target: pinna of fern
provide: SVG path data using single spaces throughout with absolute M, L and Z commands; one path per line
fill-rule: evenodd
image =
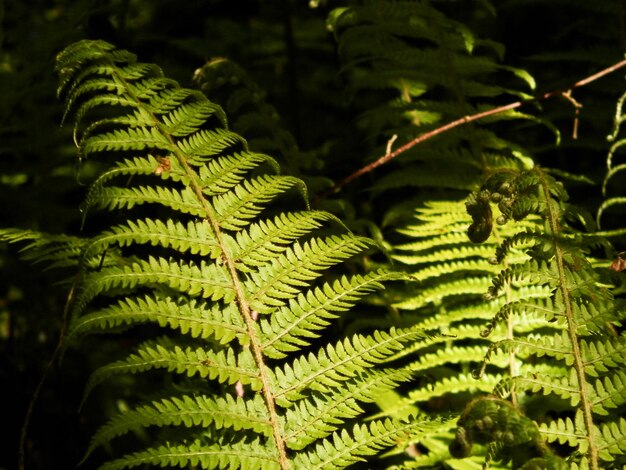
M 228 129 L 224 111 L 199 92 L 181 88 L 153 65 L 137 62 L 135 55 L 102 41 L 80 41 L 68 47 L 56 58 L 60 81 L 59 93 L 65 100 L 68 115 L 75 114 L 75 136 L 81 158 L 100 158 L 109 166 L 92 184 L 82 208 L 90 231 L 96 233 L 83 245 L 82 260 L 115 260 L 99 264 L 83 262 L 70 310 L 68 337 L 71 343 L 92 332 L 117 332 L 147 324 L 156 325 L 158 333 L 92 373 L 85 395 L 104 380 L 122 375 L 164 370 L 173 375 L 173 385 L 154 392 L 151 399 L 115 416 L 95 434 L 87 454 L 123 435 L 142 430 L 156 435 L 150 446 L 106 462 L 101 468 L 116 469 L 147 465 L 205 468 L 341 468 L 394 444 L 404 434 L 426 432 L 429 420 L 404 421 L 382 418 L 359 424 L 363 403 L 409 379 L 410 373 L 383 364 L 406 344 L 431 336 L 421 328 L 394 329 L 356 335 L 326 343 L 319 338 L 331 321 L 386 281 L 400 279 L 404 276 L 383 270 L 350 275 L 337 274 L 334 266 L 371 248 L 371 241 L 348 232 L 329 213 L 307 210 L 305 188 L 299 179 L 278 174 L 278 165 L 271 157 L 250 151 L 244 139 Z M 304 200 L 296 210 L 283 209 L 291 192 L 304 194 Z M 103 216 L 93 221 L 94 211 L 116 213 L 115 224 Z
M 496 224 L 505 224 L 510 220 L 521 220 L 532 214 L 539 216 L 544 225 L 503 240 L 492 262 L 502 263 L 516 244 L 525 243 L 529 257 L 526 262 L 503 269 L 494 278 L 486 296 L 492 299 L 503 296 L 505 287 L 511 283 L 523 282 L 548 288 L 552 294 L 546 299 L 525 298 L 506 302 L 482 332 L 482 336 L 489 336 L 496 324 L 529 312 L 541 315 L 547 328 L 536 335 L 500 339 L 494 343 L 485 359 L 484 368 L 492 352 L 501 351 L 517 355 L 525 360 L 518 373 L 510 376 L 498 388 L 527 401 L 537 392 L 561 402 L 562 412 L 549 421 L 541 423 L 540 430 L 548 442 L 556 442 L 570 448 L 569 463 L 575 468 L 619 468 L 626 462 L 626 422 L 620 415 L 626 403 L 626 376 L 623 371 L 626 348 L 626 337 L 616 328 L 624 321 L 624 313 L 615 307 L 611 292 L 588 260 L 589 254 L 589 240 L 567 223 L 574 209 L 567 204 L 567 195 L 562 184 L 558 182 L 543 168 L 537 167 L 528 171 L 503 171 L 493 174 L 468 202 L 468 211 L 473 217 L 474 227 L 493 224 L 492 204 L 497 204 L 502 215 L 495 219 Z

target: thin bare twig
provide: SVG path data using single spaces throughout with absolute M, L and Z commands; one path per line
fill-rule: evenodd
M 572 95 L 572 91 L 571 89 L 566 92 L 562 93 L 562 96 L 568 100 L 574 106 L 575 110 L 575 114 L 572 135 L 572 139 L 577 139 L 578 135 L 578 129 L 580 109 L 584 106 L 576 100 Z
M 577 103 L 571 96 L 572 90 L 586 85 L 625 66 L 626 66 L 626 59 L 596 73 L 578 81 L 565 89 L 554 90 L 533 98 L 526 100 L 522 100 L 492 109 L 471 115 L 467 115 L 417 137 L 392 152 L 387 151 L 387 153 L 368 165 L 361 168 L 348 176 L 320 195 L 321 198 L 338 192 L 345 186 L 354 180 L 365 174 L 386 163 L 392 159 L 417 145 L 429 139 L 459 126 L 493 115 L 518 108 L 528 103 L 545 100 L 557 96 L 564 96 L 572 102 Z M 580 108 L 575 105 L 577 112 Z
M 386 155 L 391 153 L 391 149 L 394 143 L 398 136 L 397 134 L 394 134 L 389 140 L 387 143 L 386 151 Z

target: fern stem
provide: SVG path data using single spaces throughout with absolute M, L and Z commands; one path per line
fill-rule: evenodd
M 516 365 L 516 357 L 515 352 L 512 347 L 509 351 L 509 373 L 512 379 L 513 378 L 518 375 Z M 509 315 L 507 323 L 507 339 L 512 340 L 514 339 L 514 327 L 515 323 L 513 315 Z M 512 382 L 510 395 L 511 397 L 511 403 L 516 407 L 518 406 L 518 402 L 516 393 L 515 384 L 516 383 Z M 505 294 L 507 299 L 507 303 L 510 302 L 511 296 L 511 290 L 510 283 L 507 283 L 505 290 Z
M 559 229 L 559 222 L 558 215 L 553 206 L 554 201 L 551 197 L 547 182 L 541 169 L 537 167 L 536 169 L 545 201 L 549 225 L 554 245 L 554 252 L 558 275 L 558 283 L 557 288 L 562 295 L 564 310 L 568 327 L 568 333 L 572 347 L 572 351 L 574 359 L 574 365 L 578 380 L 581 406 L 589 445 L 588 454 L 590 461 L 590 469 L 599 470 L 599 455 L 594 439 L 594 426 L 590 400 L 587 393 L 587 383 L 585 375 L 583 360 L 576 332 L 576 325 L 574 321 L 574 311 L 569 290 L 565 284 L 566 274 L 564 255 L 558 239 Z
M 203 195 L 201 187 L 196 180 L 196 174 L 186 161 L 182 155 L 180 162 L 189 177 L 193 190 L 207 214 L 207 218 L 214 232 L 219 245 L 223 254 L 222 260 L 228 268 L 232 281 L 240 311 L 245 321 L 250 342 L 255 360 L 259 369 L 259 375 L 262 385 L 262 392 L 268 410 L 269 420 L 277 450 L 280 469 L 287 470 L 291 468 L 286 450 L 285 440 L 281 433 L 276 405 L 271 389 L 271 383 L 267 372 L 260 339 L 257 334 L 256 323 L 252 315 L 252 310 L 246 299 L 244 288 L 226 244 L 222 236 L 221 230 L 209 205 Z
M 512 379 L 519 375 L 515 362 L 516 362 L 516 354 L 512 347 L 509 351 L 509 356 L 508 360 L 509 364 L 509 374 Z M 513 315 L 509 315 L 507 321 L 507 340 L 513 341 L 515 337 L 515 321 Z M 505 304 L 513 303 L 511 284 L 512 283 L 507 281 L 503 289 L 505 296 Z M 514 380 L 511 380 L 510 399 L 511 402 L 517 409 L 518 403 L 516 392 L 516 388 Z M 503 238 L 498 230 L 494 230 L 495 239 L 498 244 L 502 244 Z M 503 269 L 506 270 L 511 266 L 506 258 L 503 261 Z
M 620 237 L 626 235 L 626 228 L 619 228 L 621 229 L 605 230 L 597 231 L 590 234 L 589 233 L 589 238 L 594 237 L 604 237 L 608 238 L 615 237 Z

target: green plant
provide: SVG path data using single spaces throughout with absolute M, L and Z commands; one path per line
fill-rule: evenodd
M 102 468 L 126 468 L 140 464 L 285 468 L 322 468 L 347 464 L 392 443 L 403 434 L 424 424 L 383 419 L 364 424 L 344 425 L 362 412 L 359 403 L 408 379 L 407 372 L 375 367 L 407 343 L 429 336 L 420 328 L 351 336 L 329 344 L 315 340 L 332 319 L 385 280 L 399 279 L 398 275 L 383 270 L 349 276 L 327 272 L 333 266 L 368 249 L 369 241 L 345 231 L 328 213 L 307 210 L 303 184 L 293 177 L 277 175 L 278 164 L 268 156 L 249 151 L 245 140 L 228 129 L 223 111 L 200 93 L 180 87 L 153 65 L 138 63 L 133 55 L 100 41 L 78 42 L 59 55 L 60 91 L 76 118 L 75 136 L 84 159 L 133 152 L 134 158 L 119 158 L 92 183 L 82 210 L 85 216 L 97 209 L 124 211 L 125 223 L 103 222 L 92 238 L 81 242 L 80 273 L 69 309 L 68 342 L 90 332 L 115 330 L 149 322 L 160 325 L 158 336 L 141 342 L 132 353 L 95 371 L 87 387 L 87 393 L 102 381 L 123 373 L 137 374 L 163 368 L 180 375 L 152 400 L 115 417 L 96 434 L 88 453 L 115 438 L 141 428 L 175 426 L 183 430 L 168 431 L 145 449 L 114 460 Z M 300 209 L 274 211 L 270 202 L 281 196 Z
M 485 127 L 484 122 L 451 129 L 445 138 L 433 139 L 404 151 L 396 166 L 374 184 L 375 191 L 388 201 L 406 193 L 405 186 L 418 186 L 411 201 L 403 200 L 387 212 L 385 223 L 400 225 L 397 233 L 389 236 L 392 258 L 420 281 L 394 294 L 393 306 L 403 312 L 402 321 L 428 328 L 439 327 L 452 338 L 442 337 L 438 344 L 416 344 L 397 355 L 406 359 L 419 354 L 408 368 L 423 376 L 403 398 L 396 396 L 382 401 L 383 415 L 402 416 L 408 411 L 432 416 L 481 392 L 499 390 L 517 404 L 531 400 L 534 407 L 541 401 L 501 385 L 517 377 L 545 373 L 537 362 L 549 353 L 532 349 L 537 337 L 548 338 L 562 334 L 549 309 L 533 308 L 528 305 L 554 305 L 555 284 L 565 283 L 566 271 L 558 281 L 539 280 L 530 273 L 547 271 L 546 260 L 558 257 L 543 244 L 543 251 L 536 249 L 533 234 L 543 233 L 547 220 L 557 218 L 560 226 L 551 230 L 578 232 L 571 225 L 589 218 L 568 205 L 564 214 L 549 214 L 534 201 L 536 189 L 525 182 L 523 198 L 510 183 L 503 184 L 501 193 L 484 189 L 468 195 L 463 189 L 488 184 L 497 185 L 513 175 L 543 174 L 525 150 Z M 448 19 L 428 3 L 398 2 L 382 6 L 375 4 L 345 8 L 331 18 L 355 88 L 393 90 L 392 99 L 362 116 L 375 137 L 397 135 L 400 144 L 438 130 L 440 123 L 496 108 L 486 103 L 489 98 L 516 92 L 486 78 L 490 72 L 511 71 L 533 83 L 522 71 L 499 66 L 488 49 L 498 50 L 498 44 L 478 39 L 460 23 Z M 443 461 L 453 466 L 441 441 L 449 442 L 452 423 L 444 420 L 435 434 L 418 442 L 429 450 L 404 463 L 405 468 L 431 465 Z M 607 423 L 600 417 L 599 422 L 608 444 L 597 441 L 599 447 L 617 448 L 609 443 L 620 439 L 619 422 Z M 617 373 L 604 379 L 618 397 L 623 397 L 620 359 L 616 361 Z M 621 324 L 619 309 L 609 304 L 602 308 L 610 324 Z M 531 116 L 506 110 L 491 117 L 528 121 Z M 589 238 L 578 233 L 573 244 L 590 256 Z M 491 344 L 489 333 L 499 323 L 498 336 L 505 339 Z M 486 352 L 493 361 L 472 374 Z M 546 174 L 550 191 L 561 196 L 559 186 Z M 622 351 L 619 345 L 616 353 L 598 354 L 611 363 Z M 589 431 L 581 447 L 588 450 L 595 431 Z M 564 408 L 558 400 L 550 399 L 542 406 Z M 600 460 L 591 448 L 590 460 L 597 469 Z M 506 225 L 514 206 L 516 225 Z M 500 274 L 495 264 L 505 262 L 504 274 Z M 595 276 L 591 263 L 584 267 L 591 277 Z M 612 344 L 610 325 L 603 335 Z M 546 385 L 544 395 L 559 394 Z M 422 190 L 429 187 L 437 188 L 435 195 Z M 466 211 L 459 193 L 467 196 Z M 570 319 L 575 324 L 584 323 L 582 318 Z M 485 329 L 485 319 L 496 317 Z M 509 316 L 513 306 L 524 305 Z M 406 213 L 413 213 L 415 218 L 407 220 Z M 593 230 L 593 224 L 587 223 L 586 230 Z M 593 421 L 589 411 L 587 427 Z M 573 342 L 586 342 L 578 336 Z M 495 215 L 491 205 L 499 206 Z M 620 285 L 616 278 L 610 285 Z M 538 383 L 531 390 L 540 391 Z
M 82 412 L 102 414 L 108 421 L 95 432 L 82 463 L 103 468 L 162 467 L 215 468 L 481 468 L 617 468 L 626 463 L 624 361 L 623 256 L 608 240 L 619 242 L 622 174 L 620 129 L 623 97 L 618 103 L 605 183 L 538 165 L 537 154 L 575 148 L 570 140 L 562 147 L 556 127 L 540 112 L 539 101 L 549 96 L 572 96 L 572 89 L 533 97 L 535 82 L 527 69 L 503 64 L 504 45 L 473 32 L 491 30 L 482 22 L 496 11 L 488 1 L 477 2 L 466 17 L 442 1 L 349 2 L 329 13 L 326 25 L 337 43 L 342 79 L 352 101 L 344 108 L 359 115 L 355 126 L 345 122 L 344 140 L 300 150 L 295 135 L 316 133 L 295 123 L 288 132 L 253 75 L 224 57 L 212 58 L 194 74 L 195 91 L 165 77 L 161 69 L 101 40 L 81 40 L 58 54 L 59 94 L 65 101 L 65 120 L 73 119 L 80 180 L 89 183 L 81 207 L 81 232 L 1 229 L 1 239 L 22 245 L 25 258 L 69 274 L 70 291 L 60 345 L 65 356 L 78 349 L 95 367 L 82 398 Z M 576 191 L 578 183 L 605 190 L 606 202 L 569 197 L 560 178 Z M 267 27 L 268 42 L 256 45 L 278 63 L 279 29 Z M 386 167 L 361 179 L 375 164 L 339 181 L 342 169 L 365 165 L 380 156 Z M 179 40 L 175 46 L 203 58 L 198 42 Z M 294 32 L 285 27 L 292 68 L 296 61 Z M 530 11 L 529 2 L 509 1 L 502 10 Z M 598 207 L 599 231 L 585 209 Z M 595 108 L 594 125 L 600 128 L 607 116 Z M 122 1 L 118 23 L 133 7 Z M 502 107 L 519 98 L 531 104 Z M 606 93 L 601 102 L 615 102 L 617 95 Z M 290 118 L 304 113 L 291 106 Z M 329 177 L 340 182 L 329 191 Z
M 582 467 L 600 468 L 600 461 L 621 465 L 622 457 L 613 450 L 619 448 L 626 422 L 623 418 L 610 416 L 610 409 L 619 408 L 625 403 L 624 386 L 626 379 L 622 370 L 626 341 L 616 328 L 623 323 L 623 312 L 615 306 L 613 297 L 589 260 L 584 248 L 599 241 L 572 228 L 567 221 L 581 217 L 577 210 L 566 203 L 567 195 L 562 186 L 540 167 L 524 172 L 505 171 L 494 174 L 468 204 L 476 223 L 492 223 L 490 203 L 479 205 L 479 201 L 496 200 L 502 213 L 497 222 L 502 225 L 511 220 L 520 220 L 531 214 L 539 215 L 544 225 L 533 230 L 523 231 L 503 241 L 492 262 L 500 263 L 505 260 L 511 247 L 521 243 L 527 246 L 529 261 L 504 268 L 495 278 L 486 296 L 491 299 L 504 295 L 508 289 L 526 285 L 543 286 L 550 294 L 546 297 L 526 296 L 513 300 L 507 299 L 481 336 L 488 336 L 496 324 L 509 318 L 537 314 L 542 321 L 540 333 L 534 332 L 526 337 L 510 337 L 494 343 L 487 354 L 487 361 L 493 351 L 500 349 L 523 358 L 524 363 L 518 372 L 504 380 L 512 395 L 526 389 L 558 397 L 564 408 L 572 408 L 574 412 L 542 423 L 541 428 L 548 441 L 567 443 L 580 456 L 571 460 Z
M 502 355 L 479 382 L 472 375 L 472 370 L 482 359 L 491 341 L 478 335 L 485 323 L 498 309 L 497 303 L 485 304 L 483 296 L 497 270 L 488 260 L 493 254 L 499 238 L 537 222 L 530 220 L 511 228 L 503 227 L 494 233 L 494 240 L 479 246 L 472 242 L 492 235 L 492 226 L 472 226 L 464 204 L 470 189 L 479 185 L 484 175 L 499 168 L 531 168 L 533 163 L 528 151 L 495 131 L 493 124 L 500 122 L 527 122 L 535 118 L 527 114 L 508 110 L 494 115 L 485 121 L 451 129 L 441 138 L 433 138 L 404 152 L 373 185 L 375 197 L 385 202 L 383 223 L 391 257 L 396 266 L 409 273 L 418 281 L 390 294 L 390 299 L 402 322 L 440 329 L 447 334 L 434 344 L 417 343 L 404 349 L 397 357 L 410 361 L 409 367 L 418 377 L 402 399 L 382 400 L 383 412 L 394 417 L 417 411 L 431 417 L 451 409 L 461 411 L 465 402 L 482 393 L 490 393 L 506 371 L 514 372 L 515 361 Z M 392 145 L 397 148 L 464 116 L 495 109 L 502 99 L 526 98 L 535 81 L 523 70 L 505 66 L 499 60 L 503 45 L 475 36 L 462 21 L 452 19 L 427 2 L 394 2 L 360 5 L 339 10 L 331 18 L 333 32 L 337 37 L 351 88 L 368 106 L 360 121 L 367 134 L 382 144 L 380 136 L 397 136 Z M 447 448 L 455 425 L 453 419 L 442 421 L 437 431 L 418 443 L 428 449 L 403 465 L 419 467 L 445 462 L 453 466 Z M 381 89 L 379 101 L 373 93 Z M 520 250 L 518 262 L 526 257 Z

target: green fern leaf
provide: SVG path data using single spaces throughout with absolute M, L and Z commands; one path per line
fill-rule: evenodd
M 151 425 L 162 427 L 166 426 L 205 427 L 212 425 L 217 429 L 227 427 L 237 431 L 244 429 L 252 429 L 257 433 L 267 437 L 271 436 L 271 428 L 262 399 L 260 395 L 254 395 L 249 399 L 238 397 L 234 398 L 229 395 L 216 398 L 204 396 L 192 396 L 184 395 L 169 399 L 165 399 L 126 412 L 113 418 L 94 435 L 87 456 L 98 446 L 103 445 L 115 438 L 125 434 Z
M 540 336 L 530 336 L 525 339 L 506 339 L 494 344 L 492 350 L 502 348 L 533 360 L 523 367 L 523 372 L 511 378 L 512 388 L 558 397 L 568 403 L 577 415 L 574 422 L 557 418 L 555 422 L 542 429 L 551 441 L 567 442 L 585 457 L 575 460 L 594 469 L 600 468 L 600 461 L 611 461 L 615 459 L 603 444 L 598 425 L 610 419 L 610 410 L 619 407 L 626 402 L 625 376 L 617 368 L 624 360 L 617 357 L 624 346 L 624 338 L 616 334 L 613 325 L 621 323 L 623 317 L 615 307 L 612 296 L 606 285 L 601 285 L 585 251 L 588 247 L 579 234 L 567 224 L 567 197 L 562 184 L 557 183 L 544 169 L 536 168 L 527 172 L 504 172 L 492 176 L 474 196 L 474 200 L 484 197 L 497 202 L 503 213 L 504 222 L 510 218 L 517 220 L 531 214 L 539 215 L 546 221 L 542 230 L 528 231 L 504 244 L 497 258 L 503 260 L 510 247 L 522 242 L 533 260 L 510 268 L 506 268 L 496 277 L 488 295 L 492 298 L 516 282 L 546 286 L 551 292 L 548 300 L 530 299 L 520 302 L 507 302 L 499 311 L 483 334 L 488 335 L 495 324 L 521 311 L 534 311 L 544 317 L 544 325 L 553 329 L 551 334 L 543 330 Z
M 157 369 L 162 369 L 189 377 L 198 376 L 202 378 L 207 378 L 232 385 L 239 382 L 245 385 L 250 384 L 255 391 L 260 388 L 259 374 L 255 370 L 254 361 L 248 349 L 239 353 L 229 350 L 216 352 L 197 347 L 193 347 L 178 344 L 166 338 L 148 341 L 139 346 L 136 351 L 122 360 L 105 365 L 95 371 L 90 378 L 85 390 L 83 403 L 93 388 L 100 383 L 120 374 L 135 374 Z
M 418 434 L 427 420 L 411 423 L 388 420 L 361 425 L 366 403 L 412 377 L 411 372 L 386 365 L 407 343 L 416 344 L 436 336 L 418 327 L 352 335 L 335 342 L 322 340 L 322 333 L 338 316 L 389 281 L 407 280 L 407 275 L 381 270 L 346 275 L 337 267 L 373 248 L 373 242 L 350 232 L 331 214 L 308 210 L 306 188 L 300 179 L 282 175 L 274 158 L 250 151 L 244 138 L 227 129 L 224 112 L 201 93 L 181 88 L 154 66 L 138 64 L 135 56 L 100 41 L 81 41 L 60 53 L 57 64 L 67 111 L 75 116 L 75 138 L 81 158 L 110 159 L 109 165 L 90 187 L 82 211 L 96 234 L 81 243 L 77 259 L 80 272 L 70 310 L 69 341 L 75 341 L 92 332 L 121 333 L 150 323 L 159 336 L 149 337 L 129 353 L 121 351 L 118 358 L 95 369 L 86 386 L 85 399 L 101 382 L 123 375 L 169 373 L 175 385 L 111 418 L 94 436 L 87 454 L 99 447 L 115 448 L 120 437 L 153 427 L 156 438 L 149 447 L 105 463 L 101 468 L 123 469 L 138 466 L 189 466 L 199 468 L 298 468 L 298 462 L 324 461 L 339 468 L 391 446 L 409 429 Z M 95 212 L 114 211 L 122 221 L 113 225 L 106 219 L 91 221 Z M 294 189 L 304 197 L 301 203 L 291 196 Z M 336 450 L 325 455 L 329 443 Z M 289 203 L 301 206 L 290 211 Z
M 624 437 L 626 434 L 626 421 L 624 418 L 620 418 L 616 421 L 600 425 L 599 433 L 600 437 L 598 445 L 599 457 L 606 462 L 614 462 L 617 456 L 626 454 L 626 438 Z
M 22 255 L 26 260 L 30 260 L 35 263 L 45 263 L 49 264 L 48 269 L 64 267 L 76 267 L 79 263 L 81 255 L 87 240 L 77 237 L 62 235 L 43 234 L 35 231 L 14 229 L 0 229 L 0 241 L 4 242 L 24 244 L 21 249 Z
M 286 352 L 293 351 L 310 344 L 309 338 L 315 338 L 320 335 L 315 331 L 324 329 L 331 320 L 337 317 L 339 312 L 348 310 L 360 298 L 381 287 L 381 281 L 398 279 L 399 275 L 381 271 L 362 276 L 355 276 L 351 278 L 343 277 L 330 284 L 326 283 L 321 287 L 299 294 L 297 298 L 290 299 L 288 305 L 282 307 L 273 313 L 270 320 L 261 319 L 260 324 L 264 340 L 263 345 L 265 353 L 270 357 L 277 358 L 283 358 Z
M 154 447 L 128 455 L 122 458 L 108 462 L 101 466 L 101 470 L 119 470 L 144 465 L 175 468 L 189 466 L 195 468 L 229 468 L 234 469 L 261 468 L 271 470 L 280 469 L 279 461 L 276 455 L 268 451 L 268 446 L 264 446 L 260 439 L 250 441 L 242 440 L 233 443 L 227 442 L 218 442 L 214 444 L 207 444 L 203 438 L 180 444 L 168 444 Z
M 341 434 L 335 433 L 331 439 L 327 439 L 316 445 L 314 450 L 300 454 L 295 462 L 296 468 L 319 469 L 334 469 L 343 468 L 356 462 L 365 460 L 362 456 L 373 455 L 381 448 L 393 445 L 401 437 L 411 431 L 422 433 L 427 431 L 428 422 L 418 422 L 406 424 L 399 426 L 390 419 L 373 421 L 367 425 L 355 425 L 351 433 L 344 430 Z
M 257 224 L 252 224 L 247 231 L 236 233 L 236 240 L 232 244 L 233 255 L 237 262 L 245 266 L 258 267 L 268 263 L 278 254 L 287 251 L 290 243 L 322 226 L 322 222 L 334 219 L 330 214 L 318 211 L 307 211 L 294 213 L 280 214 L 273 220 L 261 221 Z M 239 269 L 245 269 L 242 265 Z
M 183 334 L 188 334 L 193 338 L 207 339 L 212 337 L 218 342 L 227 343 L 238 337 L 243 344 L 246 331 L 243 322 L 234 305 L 223 308 L 214 307 L 209 310 L 200 302 L 194 299 L 187 301 L 181 298 L 176 301 L 169 297 L 160 298 L 146 295 L 142 297 L 138 296 L 132 299 L 128 298 L 95 312 L 84 315 L 77 319 L 72 325 L 68 335 L 76 338 L 95 331 L 104 331 L 124 325 L 135 325 L 148 322 L 152 322 L 164 327 L 179 331 Z
M 219 245 L 208 224 L 200 222 L 188 222 L 186 226 L 179 222 L 168 220 L 164 222 L 159 220 L 144 219 L 135 221 L 129 220 L 126 224 L 116 226 L 94 238 L 84 250 L 84 257 L 105 252 L 111 245 L 123 247 L 135 244 L 149 244 L 153 246 L 162 246 L 166 248 L 171 248 L 182 253 L 187 252 L 196 255 L 209 256 L 215 259 L 219 254 Z
M 427 337 L 426 333 L 420 329 L 411 329 L 404 331 L 397 331 L 392 330 L 391 335 L 380 331 L 369 337 L 357 335 L 321 350 L 316 354 L 310 354 L 306 357 L 302 357 L 281 369 L 275 369 L 273 380 L 277 391 L 276 398 L 281 405 L 287 407 L 296 400 L 302 397 L 303 391 L 309 388 L 322 393 L 326 393 L 340 385 L 344 381 L 356 376 L 355 365 L 364 370 L 384 360 L 403 347 L 404 343 Z
M 377 371 L 373 373 L 366 373 L 351 380 L 351 391 L 347 394 L 341 391 L 334 392 L 330 395 L 330 399 L 323 399 L 316 395 L 312 395 L 310 399 L 298 403 L 294 408 L 290 408 L 287 412 L 286 430 L 287 444 L 289 448 L 298 450 L 303 449 L 320 438 L 325 438 L 333 432 L 337 424 L 357 416 L 363 411 L 358 402 L 371 402 L 384 391 L 391 389 L 401 382 L 408 380 L 409 376 L 405 371 L 397 371 L 392 373 Z

